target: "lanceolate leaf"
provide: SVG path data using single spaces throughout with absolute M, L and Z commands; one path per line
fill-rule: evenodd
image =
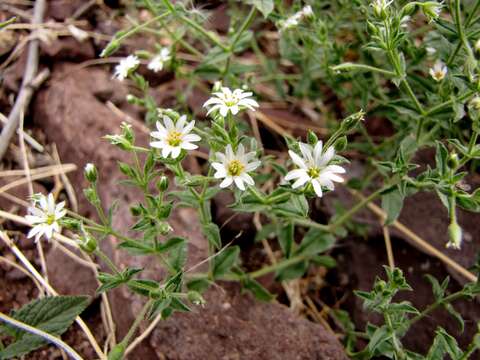
M 24 306 L 17 311 L 12 312 L 11 316 L 15 319 L 39 329 L 50 334 L 58 336 L 64 333 L 70 326 L 78 315 L 88 306 L 89 300 L 87 296 L 56 296 L 54 297 L 48 297 L 36 300 Z M 14 337 L 15 341 L 4 349 L 0 351 L 0 359 L 9 359 L 22 356 L 38 348 L 46 343 L 44 339 L 40 337 L 12 327 L 8 325 L 8 333 Z

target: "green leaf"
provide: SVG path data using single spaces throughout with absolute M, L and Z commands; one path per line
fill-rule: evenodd
M 265 240 L 274 236 L 276 231 L 276 224 L 272 223 L 268 223 L 270 224 L 263 225 L 261 229 L 256 233 L 255 238 L 255 242 L 259 242 L 260 241 Z
M 457 312 L 454 308 L 452 304 L 445 304 L 444 306 L 447 311 L 448 311 L 450 315 L 452 315 L 458 323 L 460 328 L 460 332 L 463 333 L 464 331 L 464 321 L 460 313 Z
M 251 4 L 257 8 L 262 14 L 266 19 L 273 10 L 274 8 L 274 1 L 272 0 L 249 0 L 247 1 L 250 5 Z
M 385 221 L 385 225 L 389 225 L 393 223 L 398 217 L 403 207 L 404 195 L 401 194 L 398 187 L 396 187 L 387 192 L 382 195 L 382 209 L 387 213 L 387 217 Z
M 219 227 L 214 223 L 209 223 L 207 224 L 203 224 L 202 227 L 203 233 L 211 245 L 216 249 L 220 249 L 221 247 L 221 240 Z
M 89 298 L 85 296 L 55 296 L 53 297 L 47 297 L 34 301 L 11 313 L 12 317 L 17 320 L 39 329 L 52 335 L 59 336 L 65 332 L 71 325 L 75 319 L 89 304 Z M 24 355 L 40 347 L 46 343 L 44 339 L 36 335 L 31 334 L 19 329 L 12 328 L 8 326 L 10 329 L 9 333 L 14 334 L 15 342 L 0 351 L 0 359 L 8 359 Z
M 290 257 L 293 249 L 294 241 L 294 224 L 290 222 L 286 224 L 279 224 L 277 231 L 279 243 L 283 253 L 287 259 Z
M 202 277 L 200 278 L 196 278 L 189 281 L 188 281 L 186 285 L 189 290 L 193 290 L 202 293 L 207 290 L 211 283 L 206 277 Z
M 213 274 L 214 278 L 218 278 L 228 273 L 232 267 L 238 260 L 240 249 L 238 246 L 231 246 L 223 251 L 214 258 L 213 263 Z
M 374 353 L 377 348 L 383 343 L 387 341 L 391 338 L 391 334 L 388 329 L 389 328 L 385 325 L 377 328 L 370 338 L 370 340 L 368 346 L 367 345 L 368 349 L 371 353 Z
M 284 281 L 299 278 L 304 274 L 308 267 L 308 262 L 306 261 L 302 261 L 298 263 L 290 266 L 279 271 L 278 272 L 276 277 L 278 281 Z
M 244 282 L 243 284 L 245 288 L 251 291 L 257 299 L 263 301 L 268 302 L 275 298 L 274 296 L 258 282 L 255 280 L 247 277 Z
M 324 252 L 329 249 L 334 245 L 335 241 L 335 237 L 329 233 L 319 229 L 310 228 L 304 237 L 301 243 L 295 252 L 295 255 L 301 255 L 312 256 Z
M 463 354 L 461 350 L 458 346 L 457 341 L 442 328 L 441 327 L 436 330 L 436 335 L 434 339 L 433 343 L 426 357 L 426 360 L 432 360 L 443 359 L 447 353 L 452 359 L 460 359 Z

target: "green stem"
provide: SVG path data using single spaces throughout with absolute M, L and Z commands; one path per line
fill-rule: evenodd
M 163 22 L 163 21 L 160 20 L 160 24 L 163 29 L 167 32 L 167 34 L 182 46 L 193 54 L 202 58 L 203 54 L 195 48 L 189 44 L 181 38 L 176 36 L 173 32 L 168 29 Z M 146 5 L 154 14 L 158 14 L 158 12 L 154 5 L 152 4 L 150 0 L 144 0 L 144 1 Z M 155 31 L 155 33 L 160 34 Z
M 433 107 L 426 111 L 424 115 L 427 116 L 435 115 L 436 113 L 441 111 L 445 108 L 451 106 L 453 103 L 458 102 L 462 102 L 462 101 L 467 99 L 475 94 L 475 91 L 471 90 L 468 90 L 468 91 L 458 97 L 454 99 L 451 99 Z
M 461 298 L 465 296 L 464 295 L 462 291 L 458 291 L 458 292 L 452 294 L 446 297 L 441 300 L 434 303 L 428 306 L 426 309 L 416 316 L 409 320 L 405 326 L 405 328 L 408 328 L 413 324 L 421 319 L 425 317 L 435 310 L 440 306 L 452 302 Z
M 162 19 L 168 15 L 170 13 L 164 13 L 162 14 L 157 16 L 147 21 L 146 22 L 135 26 L 131 29 L 122 35 L 115 39 L 113 40 L 120 41 L 136 33 L 149 25 L 154 22 Z
M 65 351 L 70 357 L 76 360 L 83 360 L 83 358 L 72 348 L 67 344 L 57 337 L 52 335 L 48 333 L 12 318 L 11 317 L 0 312 L 0 320 L 20 329 L 32 334 L 36 335 L 54 344 Z
M 183 22 L 197 31 L 216 45 L 223 49 L 226 52 L 230 51 L 228 47 L 224 45 L 211 33 L 207 31 L 201 26 L 184 15 L 183 14 L 179 14 L 169 0 L 163 0 L 163 2 L 171 13 L 179 18 Z
M 382 187 L 368 196 L 351 208 L 332 223 L 328 226 L 328 230 L 332 232 L 346 221 L 358 211 L 368 204 L 376 198 L 384 191 L 386 187 Z
M 347 62 L 343 63 L 336 66 L 331 67 L 331 70 L 336 72 L 337 71 L 348 70 L 352 69 L 353 70 L 360 70 L 364 71 L 375 72 L 390 76 L 395 76 L 396 74 L 395 72 L 387 70 L 382 69 L 377 67 L 364 64 L 359 64 Z
M 264 267 L 258 270 L 248 273 L 249 276 L 253 278 L 257 278 L 267 274 L 273 272 L 280 270 L 295 264 L 303 261 L 307 259 L 307 257 L 303 255 L 299 255 L 301 256 L 298 256 L 283 260 L 274 264 L 267 266 Z
M 144 320 L 145 316 L 149 309 L 152 305 L 154 301 L 154 300 L 150 299 L 143 307 L 142 309 L 134 321 L 134 322 L 125 336 L 119 345 L 126 347 L 127 347 L 129 343 L 139 326 L 142 320 Z
M 387 325 L 389 329 L 392 334 L 392 339 L 394 350 L 397 355 L 399 360 L 404 359 L 405 359 L 405 353 L 402 348 L 397 337 L 395 330 L 393 326 L 392 321 L 389 314 L 385 312 L 385 320 Z
M 122 275 L 121 274 L 120 270 L 117 267 L 113 262 L 103 251 L 98 248 L 94 251 L 94 254 L 98 256 L 101 260 L 105 262 L 109 269 L 118 276 Z

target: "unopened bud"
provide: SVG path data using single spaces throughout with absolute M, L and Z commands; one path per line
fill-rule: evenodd
M 212 91 L 213 92 L 217 92 L 221 90 L 222 84 L 220 81 L 216 81 L 213 86 Z
M 187 295 L 188 298 L 190 302 L 196 305 L 204 305 L 206 302 L 199 292 L 195 291 L 189 291 Z
M 167 190 L 169 185 L 169 180 L 167 176 L 161 176 L 159 180 L 157 182 L 157 187 L 160 192 L 163 192 Z
M 459 165 L 459 158 L 457 153 L 454 152 L 450 154 L 448 159 L 447 162 L 448 167 L 452 169 L 456 169 Z
M 346 149 L 348 142 L 347 138 L 346 136 L 342 136 L 335 142 L 334 147 L 337 152 L 340 152 Z
M 449 240 L 447 244 L 446 245 L 447 248 L 457 249 L 458 251 L 461 247 L 462 239 L 462 230 L 461 228 L 456 221 L 457 220 L 453 220 L 450 224 L 448 228 Z
M 98 172 L 94 164 L 90 163 L 87 163 L 84 168 L 84 175 L 85 177 L 89 182 L 94 183 L 97 181 L 98 176 Z
M 82 235 L 80 239 L 79 245 L 82 250 L 88 253 L 93 253 L 97 248 L 97 244 L 98 246 L 96 239 L 88 232 L 83 229 L 82 230 Z
M 174 229 L 166 222 L 162 222 L 158 227 L 159 233 L 164 236 L 169 234 Z
M 308 131 L 307 136 L 307 140 L 310 145 L 314 145 L 318 142 L 318 138 L 316 134 L 313 131 L 309 130 Z
M 356 113 L 349 116 L 342 121 L 341 126 L 345 132 L 347 132 L 353 129 L 360 121 L 364 121 L 364 117 L 365 113 L 362 109 L 360 111 Z

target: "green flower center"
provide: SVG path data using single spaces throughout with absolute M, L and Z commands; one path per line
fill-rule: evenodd
M 316 167 L 312 167 L 308 169 L 307 174 L 312 178 L 316 178 L 320 175 L 321 169 Z
M 228 165 L 228 170 L 227 168 L 228 175 L 233 176 L 238 176 L 242 173 L 245 168 L 245 167 L 240 161 L 236 160 L 232 160 Z
M 169 133 L 166 140 L 169 145 L 174 147 L 179 146 L 182 140 L 182 134 L 179 132 L 174 130 L 174 131 L 169 132 Z
M 49 225 L 52 225 L 55 221 L 55 216 L 54 214 L 51 214 L 47 215 L 46 223 Z
M 229 98 L 225 100 L 225 104 L 229 107 L 231 107 L 237 105 L 238 101 L 239 100 L 235 97 L 230 97 L 232 98 Z

